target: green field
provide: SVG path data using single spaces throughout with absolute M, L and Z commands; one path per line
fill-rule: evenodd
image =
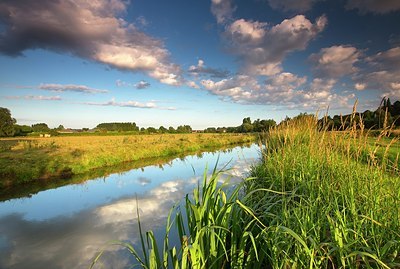
M 107 136 L 74 136 L 42 138 L 14 138 L 0 139 L 0 189 L 13 185 L 37 181 L 37 179 L 68 178 L 74 175 L 84 174 L 96 170 L 123 164 L 129 162 L 158 157 L 172 156 L 236 144 L 240 144 L 255 141 L 254 136 L 238 134 L 160 134 L 156 135 L 129 135 Z
M 152 232 L 142 233 L 142 249 L 136 249 L 124 242 L 117 243 L 127 248 L 143 268 L 400 268 L 400 173 L 398 167 L 399 142 L 385 137 L 372 138 L 366 133 L 349 130 L 345 133 L 320 131 L 314 118 L 306 117 L 280 126 L 270 132 L 266 139 L 260 163 L 252 168 L 249 177 L 233 189 L 218 185 L 218 170 L 209 179 L 205 176 L 203 181 L 185 200 L 185 205 L 172 209 L 163 245 L 157 245 Z M 182 239 L 180 246 L 171 246 L 169 242 L 174 233 Z M 93 268 L 101 258 L 101 254 L 94 259 Z

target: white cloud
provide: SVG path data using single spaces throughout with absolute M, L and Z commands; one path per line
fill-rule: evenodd
M 355 83 L 354 88 L 355 86 L 355 89 L 360 91 L 365 89 L 367 87 L 366 83 Z
M 200 88 L 196 82 L 194 81 L 187 81 L 186 84 L 187 86 L 195 89 L 199 89 Z
M 386 51 L 380 52 L 375 55 L 369 57 L 365 60 L 371 65 L 375 67 L 382 70 L 383 69 L 390 71 L 399 71 L 400 69 L 400 46 L 389 49 L 389 50 Z
M 149 87 L 150 85 L 150 83 L 146 81 L 143 80 L 139 81 L 139 82 L 135 84 L 135 87 L 138 89 L 144 89 Z
M 353 9 L 357 9 L 361 12 L 360 13 L 364 14 L 369 12 L 379 14 L 383 14 L 400 10 L 400 1 L 396 0 L 348 0 L 345 7 L 349 10 Z
M 197 66 L 193 65 L 190 66 L 188 70 L 189 73 L 195 76 L 199 76 L 206 75 L 210 76 L 214 78 L 226 78 L 229 74 L 229 72 L 230 71 L 213 68 L 208 67 L 205 65 L 203 60 L 199 59 L 198 62 Z
M 211 10 L 212 14 L 216 17 L 218 23 L 224 23 L 231 18 L 235 8 L 232 3 L 232 0 L 211 0 Z
M 368 65 L 354 77 L 357 83 L 365 85 L 365 88 L 372 89 L 380 92 L 379 96 L 385 96 L 397 98 L 400 96 L 400 51 L 400 47 L 395 47 L 385 51 L 383 51 L 371 56 L 367 57 L 365 61 Z
M 116 79 L 116 86 L 119 87 L 133 87 L 137 89 L 143 89 L 148 88 L 151 84 L 148 82 L 144 80 L 139 81 L 139 82 L 134 84 L 132 83 L 126 82 L 118 79 L 117 81 Z
M 254 93 L 260 90 L 260 86 L 255 78 L 250 76 L 244 75 L 237 75 L 227 79 L 223 79 L 219 81 L 214 81 L 210 79 L 200 81 L 203 88 L 207 90 L 211 93 L 215 95 L 220 96 L 224 99 L 229 100 L 240 103 L 248 103 L 249 99 L 257 93 Z
M 63 99 L 59 96 L 46 96 L 38 95 L 40 96 L 31 95 L 27 95 L 25 96 L 7 96 L 4 98 L 8 99 L 12 99 L 19 100 L 23 99 L 28 100 L 48 101 L 59 101 Z
M 228 26 L 227 30 L 232 36 L 235 41 L 240 44 L 247 43 L 257 44 L 262 41 L 265 36 L 267 23 L 263 23 L 255 21 L 247 21 L 243 19 L 238 19 Z
M 237 103 L 246 104 L 267 105 L 284 106 L 289 109 L 306 109 L 312 111 L 318 109 L 325 109 L 329 106 L 331 108 L 348 108 L 352 106 L 348 103 L 353 101 L 355 94 L 341 94 L 335 93 L 334 88 L 338 80 L 330 79 L 315 78 L 309 84 L 306 77 L 300 77 L 294 74 L 287 72 L 282 72 L 269 77 L 264 84 L 259 83 L 254 77 L 245 75 L 239 75 L 218 81 L 208 80 L 202 80 L 201 83 L 204 89 L 226 101 L 231 101 Z
M 102 103 L 94 102 L 89 102 L 83 103 L 87 105 L 100 106 L 108 106 L 125 107 L 134 108 L 151 109 L 170 110 L 176 110 L 176 108 L 174 107 L 161 107 L 159 106 L 153 101 L 148 102 L 144 103 L 132 100 L 124 102 L 117 102 L 113 97 L 113 99 L 107 102 Z
M 134 101 L 120 102 L 116 102 L 115 99 L 113 99 L 109 101 L 104 103 L 88 102 L 84 104 L 102 106 L 116 106 L 123 107 L 142 108 L 155 108 L 158 106 L 153 102 L 142 103 L 140 102 Z
M 107 90 L 97 89 L 88 87 L 84 85 L 66 84 L 39 84 L 38 89 L 51 91 L 56 92 L 69 92 L 67 91 L 74 92 L 78 92 L 91 94 L 102 93 L 106 93 L 109 91 Z
M 325 16 L 319 17 L 313 25 L 304 15 L 298 15 L 290 19 L 286 19 L 279 24 L 268 28 L 268 24 L 255 21 L 247 21 L 243 19 L 237 20 L 228 26 L 224 34 L 226 38 L 229 42 L 231 51 L 239 57 L 243 64 L 242 68 L 242 72 L 247 74 L 268 76 L 276 74 L 282 71 L 281 65 L 284 59 L 290 52 L 304 50 L 310 41 L 316 37 L 326 26 L 327 20 Z
M 27 49 L 41 48 L 59 52 L 71 53 L 80 57 L 96 61 L 120 69 L 143 72 L 163 83 L 174 85 L 181 85 L 181 71 L 179 66 L 172 64 L 169 59 L 169 54 L 162 41 L 149 36 L 137 29 L 135 25 L 127 22 L 120 15 L 126 12 L 128 2 L 121 0 L 98 0 L 94 1 L 80 0 L 62 0 L 58 1 L 46 0 L 39 1 L 22 0 L 20 1 L 12 1 L 0 2 L 0 18 L 4 26 L 3 37 L 0 41 L 0 53 L 12 56 L 17 56 Z
M 268 0 L 269 5 L 274 9 L 276 9 L 286 11 L 304 12 L 309 10 L 311 9 L 314 2 L 319 1 L 317 0 Z
M 360 59 L 361 53 L 355 47 L 339 45 L 326 48 L 322 48 L 318 54 L 313 54 L 309 57 L 314 66 L 313 68 L 315 73 L 318 77 L 337 78 L 347 75 L 355 73 L 358 69 L 353 65 Z

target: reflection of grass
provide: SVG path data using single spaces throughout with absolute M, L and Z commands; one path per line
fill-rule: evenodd
M 188 154 L 182 153 L 180 154 L 163 157 L 156 157 L 146 158 L 130 162 L 125 162 L 112 166 L 107 166 L 91 170 L 85 173 L 75 175 L 68 179 L 58 178 L 53 178 L 50 180 L 37 180 L 24 184 L 12 185 L 0 191 L 0 201 L 4 201 L 16 198 L 27 197 L 40 191 L 57 188 L 63 186 L 73 184 L 79 184 L 91 179 L 107 176 L 114 173 L 123 173 L 135 169 L 157 164 L 161 169 L 165 165 L 170 165 L 171 160 L 178 158 L 184 159 Z M 231 146 L 218 147 L 207 149 L 207 151 L 228 151 L 237 145 L 229 145 Z M 203 156 L 204 151 L 196 151 L 195 154 L 199 157 Z M 243 144 L 247 146 L 251 144 Z
M 90 136 L 42 138 L 0 139 L 0 188 L 21 183 L 30 182 L 40 178 L 69 177 L 73 174 L 82 174 L 98 168 L 113 166 L 126 162 L 136 161 L 142 159 L 156 157 L 165 157 L 234 144 L 238 144 L 253 141 L 253 137 L 248 135 L 220 134 L 165 134 L 161 135 L 102 136 Z
M 119 243 L 131 252 L 143 268 L 400 268 L 400 174 L 397 167 L 388 167 L 387 154 L 380 156 L 371 147 L 370 138 L 350 129 L 346 135 L 317 130 L 317 122 L 310 117 L 288 123 L 270 131 L 269 136 L 266 140 L 261 163 L 252 168 L 251 177 L 229 192 L 216 185 L 218 173 L 214 172 L 209 180 L 205 176 L 202 184 L 193 191 L 193 197 L 186 197 L 185 206 L 173 210 L 167 221 L 165 238 L 161 249 L 157 244 L 152 231 L 142 234 L 142 253 L 125 243 Z M 172 228 L 182 241 L 177 247 L 169 245 Z M 383 139 L 385 151 L 390 152 L 387 146 L 399 142 Z

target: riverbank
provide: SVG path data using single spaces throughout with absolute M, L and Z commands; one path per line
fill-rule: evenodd
M 0 188 L 46 179 L 59 178 L 69 178 L 73 175 L 85 174 L 95 169 L 113 166 L 128 162 L 151 158 L 172 156 L 231 145 L 237 145 L 255 141 L 255 137 L 251 135 L 235 134 L 162 134 L 158 135 L 92 136 L 37 138 L 20 138 L 0 139 Z
M 400 145 L 397 139 L 389 141 L 383 134 L 372 141 L 368 133 L 349 130 L 344 133 L 327 132 L 318 128 L 316 120 L 311 117 L 303 117 L 271 130 L 266 140 L 260 164 L 253 166 L 249 177 L 240 185 L 228 191 L 222 186 L 218 186 L 218 172 L 207 178 L 185 200 L 186 206 L 175 209 L 168 220 L 163 251 L 159 256 L 157 245 L 151 232 L 142 235 L 143 250 L 133 253 L 143 268 L 167 268 L 169 264 L 175 268 L 222 268 L 226 267 L 243 268 L 400 268 L 400 173 L 398 167 L 398 157 L 393 161 L 393 154 L 398 156 L 398 152 L 389 149 Z M 177 229 L 172 234 L 177 233 L 182 243 L 178 246 L 168 245 L 171 229 Z

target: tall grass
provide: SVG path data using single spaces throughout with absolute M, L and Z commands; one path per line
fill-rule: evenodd
M 184 207 L 173 208 L 168 219 L 163 248 L 159 249 L 152 232 L 147 232 L 145 236 L 141 233 L 143 254 L 139 254 L 132 246 L 124 244 L 135 256 L 143 268 L 400 268 L 400 171 L 388 157 L 390 150 L 385 150 L 385 154 L 378 154 L 368 137 L 368 131 L 355 123 L 351 129 L 339 133 L 332 132 L 318 125 L 315 117 L 309 116 L 296 119 L 271 130 L 264 143 L 261 163 L 252 167 L 250 177 L 237 186 L 233 190 L 217 184 L 219 172 L 215 171 L 208 180 L 205 175 L 201 185 L 194 189 L 192 196 L 186 196 Z M 174 228 L 180 239 L 180 245 L 171 246 L 169 237 Z M 394 141 L 388 143 L 389 147 L 398 144 Z
M 262 164 L 253 168 L 252 175 L 258 179 L 250 182 L 247 186 L 248 191 L 260 190 L 266 188 L 279 191 L 285 195 L 257 192 L 248 203 L 257 213 L 259 219 L 269 229 L 265 229 L 265 239 L 270 251 L 268 264 L 274 268 L 285 268 L 289 267 L 310 268 L 391 268 L 400 266 L 400 180 L 398 170 L 394 167 L 389 170 L 387 156 L 378 157 L 368 142 L 368 135 L 358 125 L 342 134 L 318 130 L 315 117 L 307 117 L 275 129 L 267 140 Z

